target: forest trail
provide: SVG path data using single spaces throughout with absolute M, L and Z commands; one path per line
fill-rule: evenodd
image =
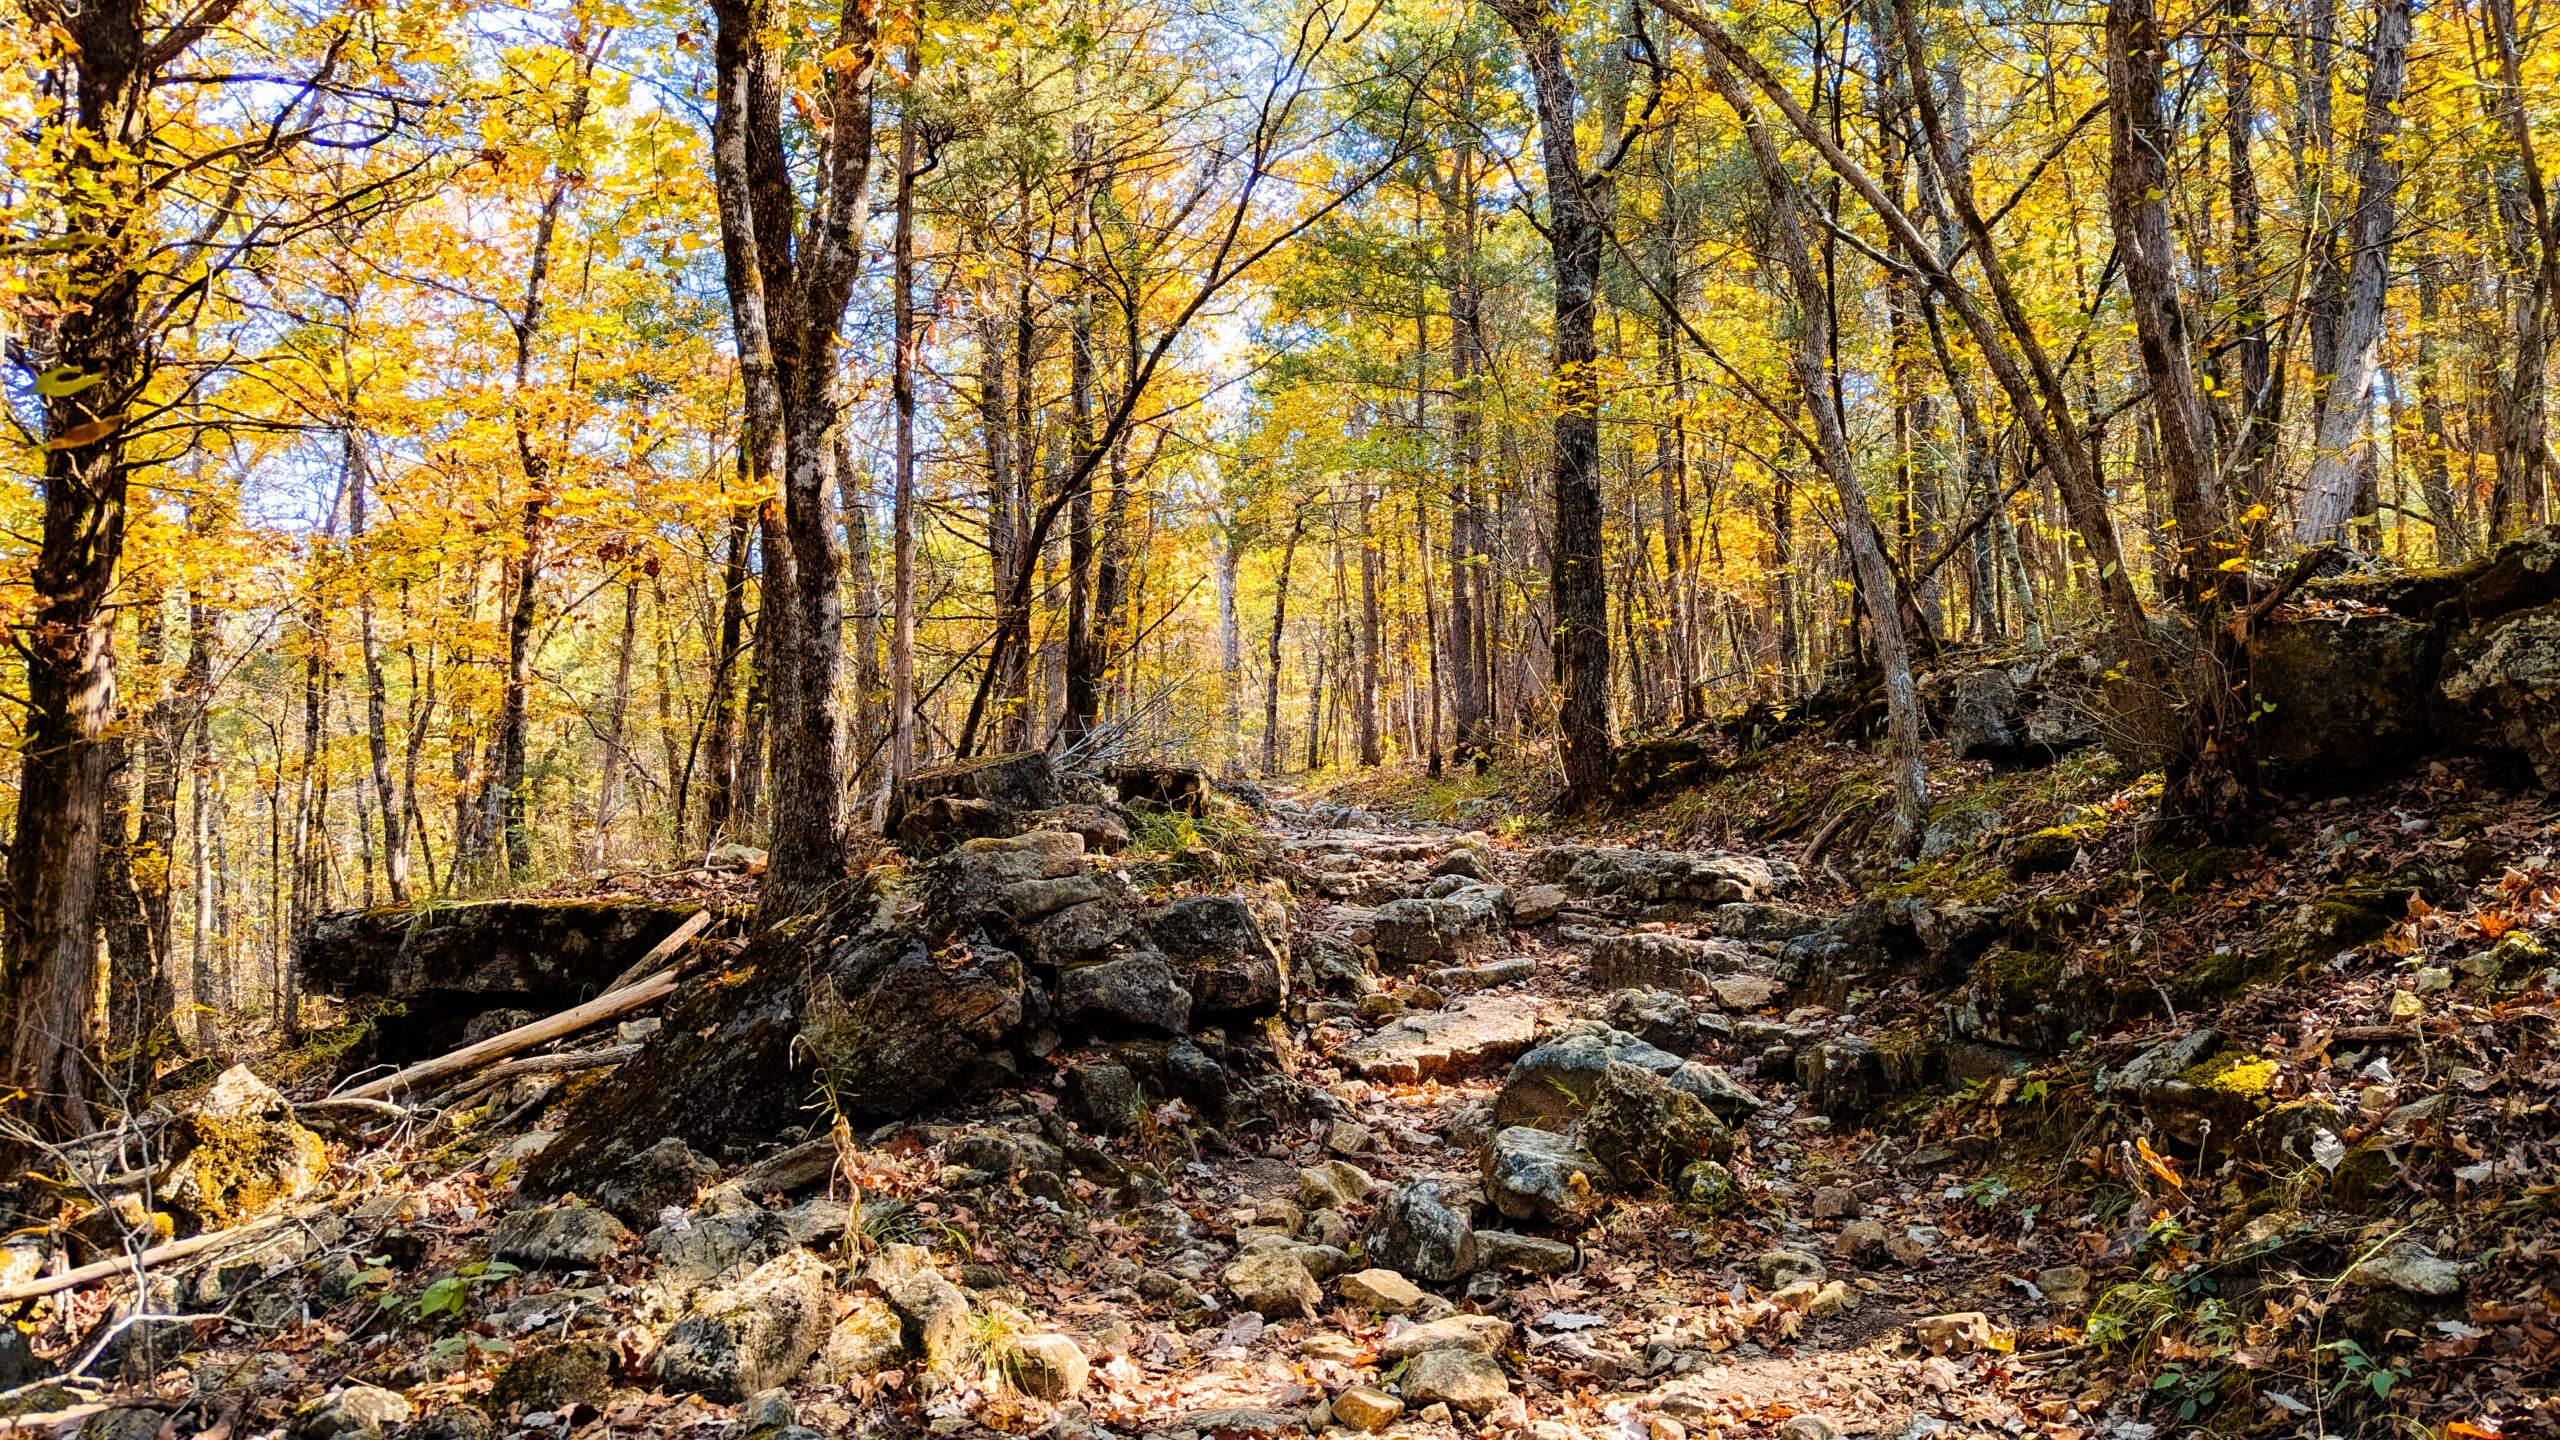
M 1662 1198 L 1619 1197 L 1586 1227 L 1545 1227 L 1579 1248 L 1561 1274 L 1485 1269 L 1423 1295 L 1409 1316 L 1380 1317 L 1337 1302 L 1311 1322 L 1231 1321 L 1207 1350 L 1162 1373 L 1152 1413 L 1112 1424 L 1141 1432 L 1185 1428 L 1167 1418 L 1229 1407 L 1285 1409 L 1396 1375 L 1397 1339 L 1451 1309 L 1499 1320 L 1510 1394 L 1481 1418 L 1486 1433 L 1609 1434 L 1632 1440 L 1681 1440 L 1685 1435 L 1853 1435 L 2149 1433 L 2083 1418 L 2075 1399 L 2099 1409 L 2110 1396 L 2057 1389 L 2044 1367 L 2077 1347 L 2050 1344 L 2054 1300 L 2079 1305 L 2087 1278 L 2058 1227 L 2031 1223 L 2031 1233 L 1983 1233 L 1948 1147 L 1907 1155 L 1896 1140 L 1852 1133 L 1755 1075 L 1744 1049 L 1773 1034 L 1821 1032 L 1832 1016 L 1773 1002 L 1705 1021 L 1696 1046 L 1769 1100 L 1735 1132 L 1736 1197 L 1707 1218 Z M 1374 1032 L 1346 1015 L 1318 1020 L 1308 1061 L 1341 1074 L 1328 1088 L 1345 1111 L 1255 1155 L 1214 1161 L 1190 1191 L 1244 1229 L 1300 1214 L 1301 1171 L 1341 1159 L 1391 1188 L 1432 1180 L 1452 1209 L 1506 1224 L 1487 1202 L 1479 1149 L 1519 1040 L 1482 1033 L 1443 1044 L 1450 1015 L 1536 1016 L 1542 1029 L 1608 1008 L 1609 992 L 1592 980 L 1592 945 L 1611 935 L 1696 936 L 1704 926 L 1636 920 L 1576 902 L 1458 966 L 1407 983 L 1352 1010 L 1387 1022 Z M 1490 876 L 1542 906 L 1528 851 L 1505 847 L 1471 851 L 1450 831 L 1305 810 L 1280 795 L 1268 824 L 1342 898 L 1308 907 L 1298 936 L 1369 942 L 1378 911 L 1351 897 L 1443 869 L 1450 855 L 1491 854 Z M 1756 963 L 1716 979 L 1729 996 L 1748 1001 L 1755 985 L 1783 994 L 1765 944 L 1746 950 Z M 1413 1420 L 1429 1403 L 1408 1393 L 1404 1432 L 1432 1434 L 1444 1420 Z M 1499 981 L 1469 993 L 1432 993 L 1470 971 Z M 2039 1272 L 2064 1291 L 2049 1298 L 2034 1281 Z

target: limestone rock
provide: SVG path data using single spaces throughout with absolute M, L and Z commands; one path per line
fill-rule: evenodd
M 1202 1016 L 1271 1012 L 1285 1001 L 1290 989 L 1290 968 L 1285 951 L 1268 935 L 1247 900 L 1239 896 L 1223 895 L 1179 899 L 1146 922 L 1147 933 L 1155 948 L 1173 963 L 1193 998 L 1193 1010 Z
M 1380 1314 L 1407 1314 L 1424 1302 L 1424 1292 L 1392 1269 L 1372 1268 L 1344 1276 L 1339 1287 L 1341 1295 L 1346 1302 Z
M 1461 1209 L 1446 1202 L 1434 1181 L 1416 1181 L 1391 1194 L 1377 1209 L 1365 1241 L 1367 1252 L 1376 1263 L 1433 1284 L 1447 1283 L 1474 1271 L 1477 1261 L 1472 1223 Z
M 698 1192 L 720 1174 L 720 1167 L 678 1138 L 669 1137 L 631 1157 L 597 1193 L 598 1204 L 630 1225 L 650 1225 L 667 1207 L 689 1208 Z
M 1345 1426 L 1363 1433 L 1375 1433 L 1401 1417 L 1404 1412 L 1403 1401 L 1372 1386 L 1360 1385 L 1348 1388 L 1332 1400 L 1331 1408 L 1334 1418 Z
M 1720 1159 L 1732 1151 L 1732 1132 L 1701 1100 L 1674 1088 L 1659 1075 L 1622 1062 L 1614 1062 L 1606 1068 L 1583 1124 L 1583 1142 L 1593 1156 L 1621 1183 L 1641 1189 L 1664 1184 L 1697 1159 Z
M 2429 703 L 2438 664 L 2439 637 L 2435 627 L 2387 613 L 2333 618 L 2273 619 L 2258 630 L 2251 651 L 2251 678 L 2260 704 L 2274 709 L 2258 726 L 2261 761 L 2272 783 L 2290 790 L 2329 790 L 2350 777 L 2395 765 L 2424 749 L 2430 737 Z
M 1475 1233 L 1479 1263 L 1484 1269 L 1539 1276 L 1569 1273 L 1580 1261 L 1574 1245 L 1554 1240 L 1504 1231 L 1478 1229 Z
M 1490 1355 L 1509 1348 L 1515 1328 L 1511 1323 L 1492 1316 L 1460 1313 L 1404 1329 L 1378 1342 L 1379 1363 L 1386 1366 L 1418 1355 L 1444 1349 L 1470 1350 Z
M 1644 987 L 1681 992 L 1705 990 L 1716 975 L 1739 969 L 1743 958 L 1722 942 L 1655 933 L 1631 933 L 1604 937 L 1593 945 L 1591 963 L 1592 984 L 1601 989 Z
M 1061 970 L 1057 998 L 1061 1021 L 1067 1026 L 1109 1029 L 1133 1026 L 1177 1035 L 1189 1032 L 1192 999 L 1165 958 L 1150 951 L 1137 951 Z
M 1509 1381 L 1494 1356 L 1474 1349 L 1446 1348 L 1425 1352 L 1413 1358 L 1406 1368 L 1401 1387 L 1409 1399 L 1422 1404 L 1445 1404 L 1453 1411 L 1477 1417 L 1491 1413 L 1509 1395 Z
M 2458 636 L 2447 649 L 2437 687 L 2433 716 L 2438 736 L 2453 743 L 2521 751 L 2546 789 L 2560 790 L 2560 603 L 2515 612 Z
M 595 1207 L 574 1202 L 512 1214 L 497 1229 L 492 1246 L 498 1258 L 531 1269 L 544 1268 L 595 1269 L 619 1250 L 632 1233 L 615 1216 Z
M 296 1122 L 290 1102 L 245 1066 L 234 1066 L 219 1075 L 203 1100 L 171 1127 L 171 1155 L 155 1182 L 159 1198 L 201 1229 L 224 1229 L 315 1190 L 327 1174 L 327 1151 L 317 1135 Z
M 1204 772 L 1197 766 L 1154 762 L 1135 762 L 1111 766 L 1105 776 L 1126 803 L 1144 802 L 1164 809 L 1180 811 L 1196 817 L 1207 813 L 1209 786 Z
M 1723 852 L 1638 851 L 1611 847 L 1557 846 L 1540 852 L 1531 866 L 1537 879 L 1560 884 L 1573 895 L 1632 903 L 1661 914 L 1691 913 L 1718 905 L 1768 899 L 1795 883 L 1794 866 L 1757 857 Z
M 1299 1204 L 1308 1210 L 1340 1209 L 1363 1202 L 1379 1188 L 1379 1182 L 1365 1171 L 1345 1161 L 1335 1160 L 1299 1171 Z
M 1939 1356 L 1963 1355 L 1994 1348 L 1997 1341 L 1996 1333 L 1986 1315 L 1980 1311 L 1948 1313 L 1915 1321 L 1913 1325 L 1914 1336 L 1922 1347 Z
M 828 1339 L 833 1320 L 833 1289 L 827 1265 L 805 1251 L 794 1251 L 765 1264 L 736 1285 L 706 1292 L 666 1335 L 651 1360 L 653 1370 L 670 1390 L 698 1392 L 727 1403 L 796 1378 Z
M 2459 1296 L 2464 1292 L 2463 1265 L 2439 1258 L 2424 1246 L 2405 1239 L 2392 1241 L 2350 1267 L 2345 1277 L 2349 1282 L 2369 1287 L 2386 1287 L 2421 1298 L 2442 1299 Z
M 825 1383 L 839 1385 L 880 1373 L 895 1366 L 904 1352 L 903 1320 L 889 1304 L 878 1297 L 866 1296 L 856 1300 L 851 1311 L 832 1328 L 818 1358 L 815 1374 Z
M 1033 1335 L 1017 1342 L 1007 1358 L 1006 1374 L 1017 1389 L 1032 1398 L 1054 1402 L 1069 1400 L 1083 1393 L 1088 1385 L 1090 1362 L 1073 1340 L 1060 1334 Z
M 1510 926 L 1510 897 L 1505 886 L 1479 883 L 1460 883 L 1442 897 L 1395 900 L 1376 909 L 1371 944 L 1381 964 L 1398 968 L 1452 965 L 1468 961 L 1503 944 Z
M 621 1357 L 616 1346 L 598 1339 L 574 1339 L 527 1349 L 508 1361 L 489 1395 L 490 1404 L 501 1409 L 555 1411 L 576 1404 L 598 1404 L 609 1395 Z
M 978 802 L 1009 823 L 1014 812 L 1053 809 L 1066 801 L 1049 756 L 1039 750 L 976 757 L 927 768 L 912 775 L 893 791 L 883 824 L 887 833 L 903 836 L 906 818 L 936 796 Z
M 1770 902 L 1738 902 L 1717 907 L 1712 913 L 1712 922 L 1718 935 L 1729 939 L 1786 941 L 1820 931 L 1828 923 L 1823 915 Z
M 1560 1129 L 1570 1125 L 1597 1093 L 1601 1076 L 1612 1063 L 1625 1063 L 1655 1075 L 1722 1115 L 1733 1116 L 1761 1106 L 1757 1097 L 1719 1069 L 1683 1060 L 1630 1034 L 1597 1022 L 1581 1022 L 1553 1035 L 1518 1058 L 1496 1099 L 1494 1117 L 1498 1124 Z
M 1553 1224 L 1574 1223 L 1586 1217 L 1599 1201 L 1594 1182 L 1606 1174 L 1595 1159 L 1565 1135 L 1527 1126 L 1514 1126 L 1500 1130 L 1486 1146 L 1481 1157 L 1485 1188 L 1496 1209 L 1509 1219 Z
M 1825 1268 L 1817 1257 L 1800 1250 L 1780 1248 L 1765 1252 L 1755 1260 L 1754 1267 L 1763 1287 L 1774 1290 L 1804 1281 L 1820 1281 L 1827 1278 Z
M 1516 888 L 1512 893 L 1512 923 L 1517 927 L 1535 926 L 1552 919 L 1566 907 L 1570 898 L 1560 885 L 1540 884 Z
M 1345 1047 L 1337 1057 L 1346 1069 L 1366 1079 L 1388 1083 L 1409 1083 L 1431 1075 L 1455 1072 L 1490 1062 L 1507 1061 L 1527 1050 L 1537 1033 L 1539 1002 L 1528 996 L 1473 996 L 1441 1010 L 1408 1015 L 1376 1033 Z
M 901 1116 L 957 1081 L 979 1052 L 1011 1032 L 1023 1019 L 1025 972 L 1018 957 L 990 946 L 970 946 L 957 964 L 947 952 L 938 955 L 920 934 L 897 932 L 836 945 L 821 965 L 800 1006 L 796 1052 L 817 1065 L 833 1103 L 857 1116 Z
M 1293 1254 L 1273 1246 L 1248 1249 L 1221 1271 L 1220 1281 L 1233 1295 L 1238 1309 L 1259 1312 L 1267 1316 L 1314 1317 L 1323 1302 L 1319 1287 L 1302 1262 Z
M 341 1437 L 361 1437 L 365 1440 L 374 1440 L 414 1419 L 415 1410 L 408 1401 L 396 1393 L 372 1385 L 356 1384 L 341 1388 L 302 1408 L 293 1416 L 286 1430 L 293 1440 L 337 1440 Z

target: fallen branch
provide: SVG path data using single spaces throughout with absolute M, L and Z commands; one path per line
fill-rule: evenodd
M 617 1044 L 588 1050 L 510 1060 L 493 1067 L 431 1102 L 432 1107 L 441 1110 L 452 1110 L 509 1080 L 537 1074 L 559 1074 L 620 1064 L 641 1048 L 635 1044 Z
M 385 1101 L 346 1096 L 338 1096 L 303 1102 L 296 1102 L 294 1106 L 297 1115 L 307 1111 L 354 1111 L 364 1115 L 395 1121 L 403 1121 L 413 1118 L 411 1112 L 404 1107 Z
M 297 1215 L 271 1215 L 228 1230 L 207 1233 L 157 1246 L 135 1255 L 121 1255 L 58 1273 L 0 1287 L 0 1305 L 41 1297 L 100 1280 L 132 1275 L 140 1271 L 233 1243 L 263 1231 L 303 1218 Z
M 663 999 L 675 989 L 679 972 L 668 968 L 625 988 L 611 991 L 583 1005 L 411 1067 L 347 1091 L 333 1098 L 380 1099 L 395 1093 L 412 1090 L 579 1031 Z
M 664 961 L 708 926 L 713 918 L 711 912 L 707 909 L 697 911 L 605 987 L 604 993 L 609 994 L 632 984 L 659 968 Z

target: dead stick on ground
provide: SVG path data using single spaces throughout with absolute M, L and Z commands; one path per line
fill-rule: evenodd
M 47 1295 L 96 1281 L 130 1276 L 137 1270 L 178 1260 L 301 1218 L 293 1215 L 272 1215 L 226 1231 L 212 1232 L 148 1249 L 135 1256 L 121 1255 L 49 1276 L 0 1287 L 0 1306 Z
M 551 1040 L 558 1039 L 664 998 L 675 989 L 679 972 L 665 969 L 631 986 L 612 991 L 585 1004 L 349 1090 L 330 1098 L 379 1099 L 401 1091 L 414 1090 Z
M 448 1111 L 509 1080 L 536 1074 L 559 1074 L 619 1064 L 638 1051 L 639 1045 L 618 1044 L 595 1049 L 552 1055 L 528 1057 L 499 1064 L 430 1102 L 432 1108 Z
M 708 909 L 697 911 L 606 987 L 607 994 L 633 983 L 658 968 L 683 945 L 697 935 L 711 923 L 712 913 Z

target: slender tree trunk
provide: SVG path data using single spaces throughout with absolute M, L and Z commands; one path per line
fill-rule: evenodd
M 1289 588 L 1295 553 L 1305 525 L 1305 510 L 1302 504 L 1294 515 L 1291 531 L 1285 544 L 1275 585 L 1273 617 L 1268 642 L 1262 768 L 1265 776 L 1277 776 L 1281 771 L 1283 748 L 1280 726 L 1280 681 L 1282 666 L 1282 645 Z
M 742 649 L 746 641 L 746 600 L 749 577 L 749 552 L 754 543 L 752 526 L 757 506 L 743 502 L 730 508 L 724 563 L 717 652 L 712 658 L 711 716 L 704 760 L 705 806 L 703 837 L 706 848 L 730 832 L 736 821 L 736 803 L 739 791 L 740 711 L 740 671 L 751 667 Z M 741 472 L 751 471 L 750 457 L 758 450 L 751 439 L 741 447 Z M 681 847 L 684 812 L 679 808 L 677 819 Z M 749 472 L 740 478 L 752 483 L 755 477 Z
M 2295 539 L 2304 546 L 2336 542 L 2356 511 L 2358 476 L 2371 424 L 2373 384 L 2377 370 L 2401 166 L 2398 158 L 2399 104 L 2405 83 L 2411 28 L 2410 0 L 2378 0 L 2363 130 L 2357 149 L 2357 204 L 2347 227 L 2351 252 L 2334 354 L 2335 371 L 2321 410 L 2317 443 L 2300 509 Z
M 1793 180 L 1783 166 L 1777 147 L 1727 68 L 1711 54 L 1710 79 L 1743 124 L 1775 216 L 1775 237 L 1795 293 L 1800 329 L 1795 363 L 1798 385 L 1813 423 L 1820 461 L 1839 497 L 1850 555 L 1872 627 L 1884 677 L 1891 735 L 1890 768 L 1896 797 L 1890 850 L 1899 858 L 1916 855 L 1926 823 L 1927 785 L 1920 751 L 1922 722 L 1907 642 L 1882 539 L 1859 483 L 1827 370 L 1832 352 L 1829 311 L 1799 220 Z
M 1382 616 L 1379 594 L 1381 558 L 1372 524 L 1375 501 L 1374 490 L 1364 485 L 1362 493 L 1360 561 L 1361 583 L 1360 678 L 1355 710 L 1361 765 L 1374 768 L 1383 762 L 1377 707 L 1382 636 Z
M 914 306 L 914 184 L 918 158 L 918 134 L 913 115 L 902 111 L 899 129 L 893 268 L 894 349 L 892 379 L 896 453 L 892 522 L 893 614 L 890 641 L 890 777 L 892 784 L 903 782 L 916 769 L 915 672 L 915 380 L 919 335 Z M 911 84 L 919 62 L 916 45 L 907 46 L 906 61 Z M 911 108 L 915 98 L 911 87 L 906 107 Z
M 1224 771 L 1231 778 L 1244 774 L 1241 735 L 1243 669 L 1240 617 L 1238 611 L 1238 585 L 1243 533 L 1241 526 L 1232 520 L 1221 532 L 1216 574 L 1216 603 L 1218 608 L 1220 669 L 1226 737 Z
M 2456 564 L 2470 554 L 2469 537 L 2451 487 L 2445 413 L 2441 392 L 2439 344 L 2440 304 L 2444 284 L 2442 254 L 2431 244 L 2416 260 L 2419 295 L 2418 349 L 2415 359 L 2415 386 L 2418 395 L 2423 453 L 2420 460 L 2422 487 L 2436 536 L 2436 557 L 2439 564 Z
M 625 575 L 625 606 L 618 647 L 616 669 L 607 704 L 606 733 L 602 749 L 594 825 L 587 863 L 591 869 L 605 866 L 611 827 L 620 805 L 620 791 L 624 760 L 624 740 L 639 615 L 640 575 L 634 569 Z
M 2494 178 L 2508 231 L 2514 320 L 2507 340 L 2512 361 L 2497 390 L 2497 489 L 2492 501 L 2489 539 L 2494 542 L 2533 522 L 2539 512 L 2549 463 L 2547 404 L 2550 317 L 2555 293 L 2560 291 L 2560 234 L 2539 162 L 2525 103 L 2520 40 L 2513 0 L 2483 0 L 2481 10 L 2496 77 L 2492 113 L 2511 152 Z

